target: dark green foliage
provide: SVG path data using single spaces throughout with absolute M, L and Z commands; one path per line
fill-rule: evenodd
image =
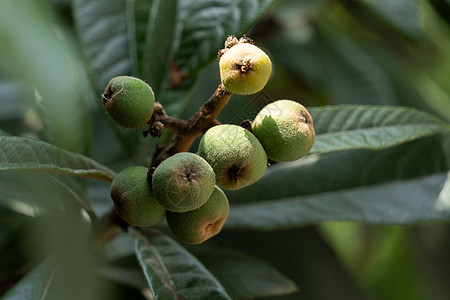
M 390 0 L 368 1 L 252 0 L 230 1 L 200 0 L 78 0 L 24 1 L 2 0 L 0 14 L 0 198 L 0 299 L 112 299 L 264 299 L 275 300 L 320 299 L 447 300 L 449 294 L 450 208 L 449 200 L 450 138 L 449 128 L 450 114 L 450 27 L 449 0 Z M 104 232 L 113 203 L 109 187 L 117 172 L 130 165 L 139 166 L 139 175 L 126 176 L 127 185 L 144 187 L 148 197 L 150 186 L 146 174 L 154 153 L 170 141 L 165 131 L 160 139 L 146 135 L 147 127 L 129 131 L 108 120 L 100 98 L 111 77 L 128 76 L 142 79 L 154 88 L 155 98 L 169 115 L 188 119 L 208 98 L 220 82 L 217 54 L 229 34 L 240 38 L 245 32 L 270 58 L 274 70 L 263 90 L 250 96 L 235 95 L 217 119 L 223 124 L 239 124 L 246 119 L 253 120 L 262 108 L 278 99 L 293 99 L 306 106 L 314 121 L 316 140 L 309 154 L 297 161 L 266 164 L 263 154 L 256 181 L 239 190 L 225 191 L 230 203 L 230 213 L 220 234 L 200 245 L 179 245 L 164 221 L 150 228 L 130 228 L 114 237 L 119 228 Z M 137 109 L 146 117 L 128 127 L 143 126 L 152 112 Z M 145 210 L 131 205 L 136 213 L 149 216 Z M 188 151 L 197 152 L 200 137 Z M 130 194 L 140 191 L 126 188 Z

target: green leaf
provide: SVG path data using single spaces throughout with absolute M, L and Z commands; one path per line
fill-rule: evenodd
M 325 51 L 320 50 L 322 62 L 320 64 L 325 66 L 326 70 L 330 74 L 326 77 L 323 76 L 323 72 L 320 73 L 321 82 L 326 88 L 332 100 L 339 104 L 358 103 L 384 105 L 395 105 L 397 99 L 389 77 L 374 58 L 369 55 L 358 45 L 344 35 L 334 31 L 328 32 L 323 32 L 319 33 L 325 36 L 326 40 L 321 40 L 318 47 L 325 47 Z
M 0 98 L 1 99 L 0 120 L 2 121 L 21 118 L 26 110 L 26 106 L 24 104 L 21 100 L 22 98 L 26 98 L 29 96 L 25 85 L 19 83 L 7 78 L 5 78 L 0 74 Z
M 343 266 L 333 250 L 322 238 L 314 226 L 290 230 L 258 232 L 259 231 L 242 231 L 222 232 L 213 241 L 218 239 L 220 244 L 250 252 L 254 255 L 268 262 L 297 283 L 301 290 L 296 293 L 279 297 L 271 297 L 267 299 L 274 300 L 324 299 L 366 299 L 360 287 L 348 273 L 347 269 Z
M 164 95 L 163 93 L 163 98 L 159 100 L 164 107 L 165 111 L 170 115 L 178 115 L 181 113 L 182 109 L 187 107 L 192 99 L 192 95 L 198 84 L 198 79 L 196 75 L 186 81 L 180 86 L 174 89 L 169 88 L 165 90 Z
M 69 6 L 70 7 L 72 0 L 50 0 L 50 2 L 56 5 L 67 6 Z
M 106 279 L 138 289 L 143 289 L 148 287 L 147 282 L 140 268 L 129 268 L 114 266 L 104 266 L 93 270 L 97 275 L 101 276 Z
M 80 205 L 90 215 L 91 219 L 96 217 L 96 216 L 87 197 L 86 186 L 87 188 L 87 180 L 83 178 L 70 177 L 66 176 L 61 176 L 61 174 L 49 173 L 45 173 L 45 174 L 49 181 L 51 183 L 57 188 L 58 188 L 65 192 L 68 195 L 63 199 L 72 199 Z
M 135 66 L 137 59 L 134 22 L 134 9 L 132 1 L 118 0 L 73 0 L 73 11 L 76 29 L 92 71 L 95 78 L 95 85 L 97 92 L 101 92 L 112 77 L 120 75 L 130 75 L 138 73 Z
M 181 2 L 180 14 L 179 18 L 182 30 L 180 44 L 175 56 L 176 61 L 179 66 L 190 73 L 195 73 L 206 66 L 206 64 L 216 57 L 218 50 L 224 47 L 225 38 L 229 35 L 235 35 L 240 36 L 276 1 L 272 0 L 252 0 L 224 1 L 204 0 L 198 1 L 190 0 Z
M 142 62 L 144 61 L 144 55 L 147 50 L 147 45 L 146 41 L 149 24 L 148 23 L 153 0 L 135 0 L 134 3 L 135 30 L 137 55 L 137 59 L 139 67 L 139 74 L 144 74 L 144 67 Z
M 55 299 L 51 289 L 54 288 L 55 280 L 56 266 L 52 260 L 47 259 L 35 268 L 29 273 L 17 284 L 0 299 L 3 300 L 18 300 L 22 299 L 33 300 L 46 300 Z
M 450 23 L 450 0 L 431 0 L 430 3 L 433 7 L 437 14 L 439 14 L 447 24 L 448 26 Z
M 170 66 L 173 58 L 173 54 L 174 41 L 177 18 L 177 0 L 154 0 L 151 7 L 147 33 L 144 57 L 144 77 L 150 84 L 154 90 L 158 100 L 160 93 L 164 91 L 168 84 Z
M 313 118 L 316 135 L 316 141 L 310 153 L 323 153 L 342 150 L 357 149 L 381 149 L 394 146 L 409 141 L 442 132 L 449 129 L 449 125 L 433 116 L 421 111 L 415 109 L 402 107 L 374 106 L 341 105 L 339 106 L 330 106 L 310 108 L 308 109 Z
M 241 0 L 233 2 L 205 0 L 198 1 L 188 0 L 178 2 L 177 23 L 174 37 L 174 61 L 172 66 L 176 67 L 182 76 L 186 76 L 185 80 L 176 86 L 165 89 L 158 100 L 163 104 L 167 113 L 171 115 L 179 114 L 181 109 L 186 106 L 189 101 L 198 79 L 198 73 L 211 61 L 217 56 L 217 52 L 224 47 L 224 42 L 227 36 L 233 34 L 240 36 L 273 4 L 274 0 Z
M 241 228 L 262 230 L 294 227 L 325 220 L 346 220 L 382 224 L 413 224 L 425 222 L 448 220 L 450 216 L 449 189 L 450 182 L 448 175 L 450 153 L 444 146 L 450 140 L 431 137 L 380 151 L 358 150 L 315 155 L 290 163 L 279 163 L 270 167 L 263 178 L 249 187 L 227 194 L 232 205 L 229 218 L 225 224 L 225 228 Z
M 317 28 L 311 29 L 312 37 L 301 43 L 293 36 L 284 31 L 271 37 L 267 46 L 275 65 L 281 64 L 295 75 L 320 94 L 326 93 L 327 98 L 335 104 L 356 104 L 393 105 L 397 104 L 396 95 L 389 77 L 376 60 L 357 44 L 330 25 L 326 24 Z
M 90 127 L 87 121 L 88 107 L 85 100 L 90 91 L 83 66 L 83 62 L 73 45 L 70 35 L 58 21 L 51 8 L 46 2 L 29 1 L 2 1 L 2 8 L 0 12 L 0 38 L 2 45 L 0 52 L 0 60 L 4 61 L 6 70 L 15 76 L 16 80 L 25 86 L 21 89 L 22 99 L 34 100 L 31 104 L 39 116 L 38 126 L 44 126 L 38 133 L 48 142 L 68 150 L 81 153 L 88 153 L 90 139 L 89 135 Z
M 38 170 L 55 172 L 69 175 L 103 180 L 108 181 L 112 181 L 115 176 L 115 172 L 85 156 L 67 151 L 47 143 L 41 141 L 28 138 L 14 137 L 0 137 L 0 170 Z
M 290 294 L 296 292 L 298 289 L 295 283 L 265 261 L 246 253 L 230 249 L 216 248 L 207 249 L 205 250 L 200 249 L 196 251 L 194 248 L 194 253 L 219 281 L 224 287 L 229 295 L 234 299 L 251 299 L 259 297 L 265 297 Z
M 87 247 L 78 248 L 86 240 L 71 240 L 68 238 L 78 238 L 73 236 L 70 231 L 67 241 L 59 239 L 58 244 L 65 243 L 69 250 L 58 259 L 56 255 L 47 258 L 33 269 L 0 299 L 3 300 L 20 300 L 24 299 L 31 300 L 57 300 L 61 299 L 72 300 L 80 300 L 113 299 L 111 292 L 105 290 L 98 278 L 94 277 L 88 265 L 88 259 L 92 259 L 86 256 L 87 253 L 83 253 Z M 63 230 L 74 229 L 72 224 Z M 53 228 L 61 224 L 53 222 Z M 78 242 L 78 244 L 70 245 L 72 243 Z M 61 228 L 56 229 L 61 231 Z
M 138 50 L 141 51 L 142 42 L 137 40 L 137 35 L 141 38 L 142 27 L 147 23 L 147 18 L 141 15 L 142 11 L 148 14 L 150 0 L 127 1 L 123 0 L 74 0 L 73 11 L 77 32 L 94 77 L 96 92 L 100 94 L 104 89 L 111 78 L 121 75 L 139 76 L 138 58 Z M 119 140 L 128 151 L 135 165 L 143 165 L 148 164 L 152 153 L 148 149 L 153 149 L 156 144 L 155 139 L 143 137 L 142 130 L 125 130 L 108 119 Z M 96 102 L 101 105 L 100 96 Z
M 420 20 L 419 4 L 417 0 L 398 0 L 394 1 L 388 0 L 360 0 L 364 3 L 392 26 L 400 32 L 412 38 L 419 38 L 422 32 Z
M 31 203 L 26 203 L 20 199 L 16 199 L 8 193 L 0 192 L 0 210 L 4 211 L 3 210 L 16 213 L 22 215 L 22 216 L 35 217 L 38 213 L 35 206 L 30 204 Z
M 158 232 L 152 231 L 138 231 L 132 228 L 130 232 L 136 239 L 136 254 L 146 277 L 154 299 L 199 299 L 197 300 L 231 299 L 226 293 L 220 284 L 202 264 L 191 254 L 172 239 Z
M 378 224 L 414 224 L 433 221 L 448 221 L 450 217 L 450 173 L 439 174 L 427 176 L 423 178 L 382 184 L 373 186 L 350 189 L 336 192 L 307 196 L 301 196 L 245 205 L 236 205 L 233 209 L 227 222 L 227 228 L 238 229 L 257 229 L 262 230 L 279 229 L 303 225 L 319 221 L 336 220 L 354 221 Z
M 0 172 L 0 207 L 4 207 L 17 213 L 33 217 L 44 215 L 51 211 L 55 210 L 59 213 L 67 213 L 71 211 L 79 213 L 81 207 L 90 217 L 91 221 L 97 218 L 92 208 L 85 189 L 88 180 L 82 178 L 66 176 L 62 174 L 44 172 L 44 173 L 26 170 L 13 172 Z

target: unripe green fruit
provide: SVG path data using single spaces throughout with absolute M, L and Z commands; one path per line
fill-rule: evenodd
M 108 84 L 102 96 L 105 109 L 115 122 L 123 127 L 133 129 L 140 128 L 148 122 L 153 112 L 154 98 L 154 93 L 150 86 L 145 82 L 137 78 L 126 76 L 119 76 L 111 79 Z
M 224 189 L 235 190 L 247 186 L 257 181 L 264 175 L 267 165 L 267 158 L 264 150 L 261 144 L 251 132 L 239 126 L 233 125 L 219 125 L 211 128 L 204 134 L 200 142 L 198 153 L 212 166 L 216 175 L 216 184 Z
M 229 214 L 229 203 L 227 198 L 223 191 L 217 187 L 215 187 L 214 191 L 206 203 L 198 209 L 183 213 L 167 212 L 166 218 L 170 229 L 179 239 L 186 243 L 193 244 L 199 244 L 216 235 L 220 232 Z
M 263 146 L 269 158 L 275 161 L 283 162 L 294 161 L 308 154 L 314 143 L 315 135 L 312 117 L 304 106 L 294 101 L 288 100 L 278 100 L 268 105 L 261 110 L 256 117 L 252 125 L 253 132 Z
M 233 46 L 229 49 L 220 57 L 219 64 L 221 80 L 225 87 L 231 92 L 244 95 L 257 93 L 264 88 L 270 76 L 272 68 L 271 61 L 266 53 L 256 46 L 248 43 L 240 43 Z
M 129 167 L 119 172 L 114 179 L 111 186 L 111 196 L 114 202 L 116 209 L 116 213 L 127 223 L 134 226 L 151 226 L 155 224 L 164 216 L 165 212 L 164 208 L 157 202 L 151 190 L 149 181 L 148 180 L 148 169 L 140 166 L 132 166 L 134 167 Z
M 178 153 L 164 160 L 156 169 L 153 175 L 152 185 L 155 196 L 158 202 L 168 211 L 181 212 L 185 212 L 196 209 L 203 205 L 208 199 L 214 190 L 215 182 L 215 175 L 211 166 L 202 158 L 195 154 L 187 152 Z

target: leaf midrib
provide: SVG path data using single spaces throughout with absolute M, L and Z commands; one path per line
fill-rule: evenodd
M 331 195 L 339 193 L 344 193 L 347 191 L 353 191 L 364 190 L 368 188 L 376 188 L 377 186 L 381 187 L 387 185 L 402 183 L 412 182 L 424 177 L 444 175 L 450 176 L 450 172 L 441 171 L 433 173 L 406 179 L 400 179 L 400 178 L 393 180 L 371 184 L 361 185 L 349 187 L 339 188 L 331 190 L 328 190 L 325 192 L 312 193 L 274 199 L 261 200 L 257 201 L 234 203 L 230 203 L 232 207 L 236 207 L 236 208 L 245 206 L 261 204 L 267 205 L 285 203 L 296 202 L 300 201 L 305 200 L 310 196 L 324 196 Z
M 40 299 L 40 300 L 44 300 L 48 293 L 51 283 L 53 282 L 54 276 L 56 272 L 56 267 L 55 267 L 50 275 L 49 279 L 45 286 L 43 293 Z
M 353 134 L 360 133 L 375 131 L 379 131 L 395 129 L 402 128 L 411 127 L 415 127 L 417 126 L 422 127 L 426 126 L 431 127 L 436 127 L 436 130 L 439 129 L 443 131 L 449 128 L 450 126 L 442 124 L 436 123 L 409 123 L 407 124 L 395 124 L 386 126 L 378 127 L 372 127 L 358 128 L 347 130 L 337 131 L 322 133 L 317 134 L 317 137 L 328 137 L 333 136 Z
M 134 234 L 138 236 L 137 238 L 138 240 L 137 242 L 141 245 L 135 248 L 140 248 L 143 246 L 148 246 L 147 249 L 151 251 L 153 255 L 157 258 L 156 260 L 165 277 L 163 285 L 171 291 L 173 295 L 179 296 L 177 293 L 176 288 L 173 283 L 173 281 L 170 273 L 165 265 L 163 260 L 158 251 L 153 245 L 146 243 L 141 234 L 135 231 Z M 142 262 L 146 261 L 145 257 L 143 256 L 142 249 L 138 249 L 140 250 L 135 252 L 137 252 L 138 260 Z M 149 265 L 145 265 L 143 269 L 144 269 L 146 279 L 150 287 L 152 283 L 147 279 L 151 277 L 147 270 Z M 154 292 L 156 293 L 156 289 Z M 144 243 L 144 245 L 141 244 Z

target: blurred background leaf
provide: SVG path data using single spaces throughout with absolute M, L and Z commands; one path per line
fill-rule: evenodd
M 38 170 L 63 173 L 70 175 L 103 180 L 111 182 L 115 176 L 115 172 L 100 164 L 88 157 L 67 151 L 41 141 L 27 138 L 13 137 L 0 137 L 0 170 Z
M 374 0 L 362 0 L 361 2 L 365 4 L 371 11 L 383 20 L 394 29 L 410 38 L 418 39 L 421 34 L 419 3 L 419 0 L 399 0 L 395 1 L 381 0 L 376 1 Z
M 177 5 L 178 1 L 174 0 L 154 0 L 150 9 L 150 15 L 148 21 L 147 35 L 145 41 L 143 64 L 143 76 L 153 88 L 156 95 L 156 99 L 163 99 L 160 93 L 165 91 L 169 83 L 171 65 L 173 58 L 173 52 L 176 41 L 175 38 L 175 31 L 177 23 Z
M 189 118 L 216 88 L 220 81 L 215 56 L 228 34 L 247 34 L 271 56 L 274 69 L 266 89 L 254 96 L 234 96 L 219 118 L 222 123 L 240 124 L 241 120 L 252 119 L 263 106 L 277 99 L 293 99 L 311 108 L 317 131 L 316 153 L 296 162 L 272 164 L 260 182 L 241 190 L 227 193 L 233 207 L 224 232 L 201 246 L 176 245 L 164 221 L 156 226 L 167 235 L 160 242 L 144 237 L 155 244 L 170 241 L 170 248 L 198 266 L 203 264 L 234 299 L 326 299 L 447 300 L 449 293 L 449 183 L 450 146 L 448 132 L 450 117 L 450 5 L 448 0 L 419 1 L 327 0 L 249 0 L 234 2 L 221 1 L 91 0 L 3 0 L 0 16 L 0 135 L 32 137 L 69 151 L 91 157 L 109 169 L 117 171 L 134 164 L 148 165 L 156 145 L 170 138 L 143 138 L 141 130 L 124 130 L 113 123 L 101 107 L 101 94 L 109 79 L 117 75 L 141 76 L 152 83 L 168 114 Z M 154 299 L 135 254 L 134 239 L 123 233 L 96 253 L 91 252 L 90 231 L 112 206 L 108 184 L 64 175 L 22 170 L 0 172 L 0 295 L 10 290 L 8 297 L 19 296 L 30 287 L 36 287 L 36 295 L 42 296 L 42 286 L 49 285 L 47 298 L 102 299 Z M 58 260 L 58 282 L 48 281 L 52 271 L 48 258 Z M 16 146 L 12 149 L 1 143 L 8 157 L 25 155 Z M 400 224 L 413 226 L 383 226 L 366 223 Z M 53 287 L 68 292 L 63 296 L 53 293 Z M 342 133 L 339 144 L 333 136 Z M 164 248 L 157 251 L 167 256 Z
M 292 294 L 298 290 L 297 285 L 285 276 L 268 263 L 247 253 L 230 249 L 209 247 L 201 249 L 192 248 L 191 250 L 213 274 L 225 288 L 228 294 L 234 299 L 251 299 L 261 297 L 268 297 L 278 295 Z
M 55 279 L 56 268 L 55 264 L 49 260 L 44 262 L 27 275 L 22 281 L 21 283 L 11 290 L 5 295 L 1 299 L 51 299 L 55 296 L 52 295 L 54 287 L 53 287 Z
M 134 36 L 134 15 L 132 3 L 121 0 L 108 1 L 98 0 L 93 1 L 77 0 L 73 0 L 74 18 L 79 38 L 81 40 L 84 52 L 88 60 L 95 88 L 97 92 L 102 92 L 111 78 L 115 76 L 124 75 L 137 75 L 137 63 L 136 42 Z
M 3 45 L 0 51 L 0 64 L 7 73 L 8 77 L 17 82 L 23 91 L 19 93 L 33 96 L 31 105 L 37 114 L 35 125 L 39 130 L 40 137 L 53 144 L 74 152 L 85 153 L 89 152 L 90 130 L 90 122 L 85 118 L 88 114 L 88 105 L 85 98 L 86 75 L 83 68 L 82 60 L 74 48 L 72 38 L 65 34 L 65 28 L 57 26 L 57 19 L 48 10 L 46 5 L 28 1 L 3 1 L 0 16 L 0 39 Z

